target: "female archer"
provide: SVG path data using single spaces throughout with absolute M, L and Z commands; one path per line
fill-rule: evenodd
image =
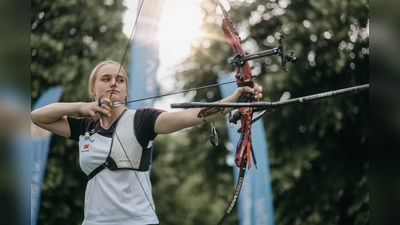
M 158 134 L 168 134 L 189 127 L 212 121 L 231 111 L 233 108 L 219 108 L 215 110 L 203 109 L 191 109 L 174 112 L 167 112 L 159 109 L 145 108 L 134 110 L 127 109 L 123 104 L 114 104 L 124 102 L 128 95 L 128 78 L 126 73 L 119 63 L 107 60 L 100 63 L 92 70 L 88 83 L 88 91 L 92 101 L 88 102 L 54 103 L 35 110 L 31 112 L 31 119 L 34 124 L 53 133 L 77 141 L 79 146 L 79 160 L 82 171 L 87 175 L 89 180 L 86 187 L 83 225 L 114 224 L 122 225 L 127 224 L 132 225 L 159 224 L 155 210 L 154 203 L 151 193 L 151 183 L 149 177 L 150 158 L 153 141 Z M 262 87 L 255 83 L 254 88 L 249 87 L 237 88 L 232 95 L 219 101 L 223 103 L 236 102 L 243 92 L 253 93 L 256 101 L 262 97 Z M 76 117 L 70 115 L 76 113 L 91 117 Z

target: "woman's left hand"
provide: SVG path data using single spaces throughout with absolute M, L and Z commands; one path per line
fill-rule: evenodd
M 234 93 L 233 95 L 236 100 L 235 103 L 237 100 L 244 92 L 250 93 L 253 93 L 255 101 L 259 101 L 262 97 L 262 86 L 261 86 L 256 83 L 254 83 L 254 87 L 252 88 L 248 86 L 238 87 Z

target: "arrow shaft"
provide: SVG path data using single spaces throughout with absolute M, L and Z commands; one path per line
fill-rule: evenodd
M 362 91 L 369 89 L 369 83 L 364 85 L 356 86 L 327 92 L 315 94 L 287 100 L 283 101 L 273 102 L 274 103 L 268 102 L 259 102 L 245 103 L 241 102 L 235 103 L 218 103 L 196 102 L 172 103 L 170 108 L 192 108 L 213 107 L 239 108 L 246 107 L 250 107 L 257 108 L 253 111 L 259 111 L 267 109 L 273 109 L 289 105 L 297 104 L 316 100 L 335 96 L 357 92 Z

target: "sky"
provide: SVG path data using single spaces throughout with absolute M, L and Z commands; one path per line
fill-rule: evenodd
M 173 78 L 174 72 L 174 67 L 189 54 L 190 46 L 190 40 L 200 36 L 201 32 L 199 28 L 202 20 L 202 13 L 199 4 L 202 0 L 164 0 L 164 4 L 163 13 L 161 17 L 160 32 L 160 48 L 159 57 L 160 63 L 157 76 L 157 80 L 161 87 L 162 94 L 174 92 L 173 85 L 175 81 Z M 129 37 L 132 31 L 137 15 L 138 0 L 124 0 L 124 3 L 128 8 L 124 16 L 124 25 L 123 32 Z M 184 102 L 183 96 L 179 94 L 171 96 L 157 99 L 157 100 L 154 106 L 169 111 L 174 111 L 179 109 L 170 109 L 170 103 Z

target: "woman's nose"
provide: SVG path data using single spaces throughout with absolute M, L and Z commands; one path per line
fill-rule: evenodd
M 111 82 L 111 87 L 115 87 L 117 83 L 116 80 L 117 79 L 112 79 Z

